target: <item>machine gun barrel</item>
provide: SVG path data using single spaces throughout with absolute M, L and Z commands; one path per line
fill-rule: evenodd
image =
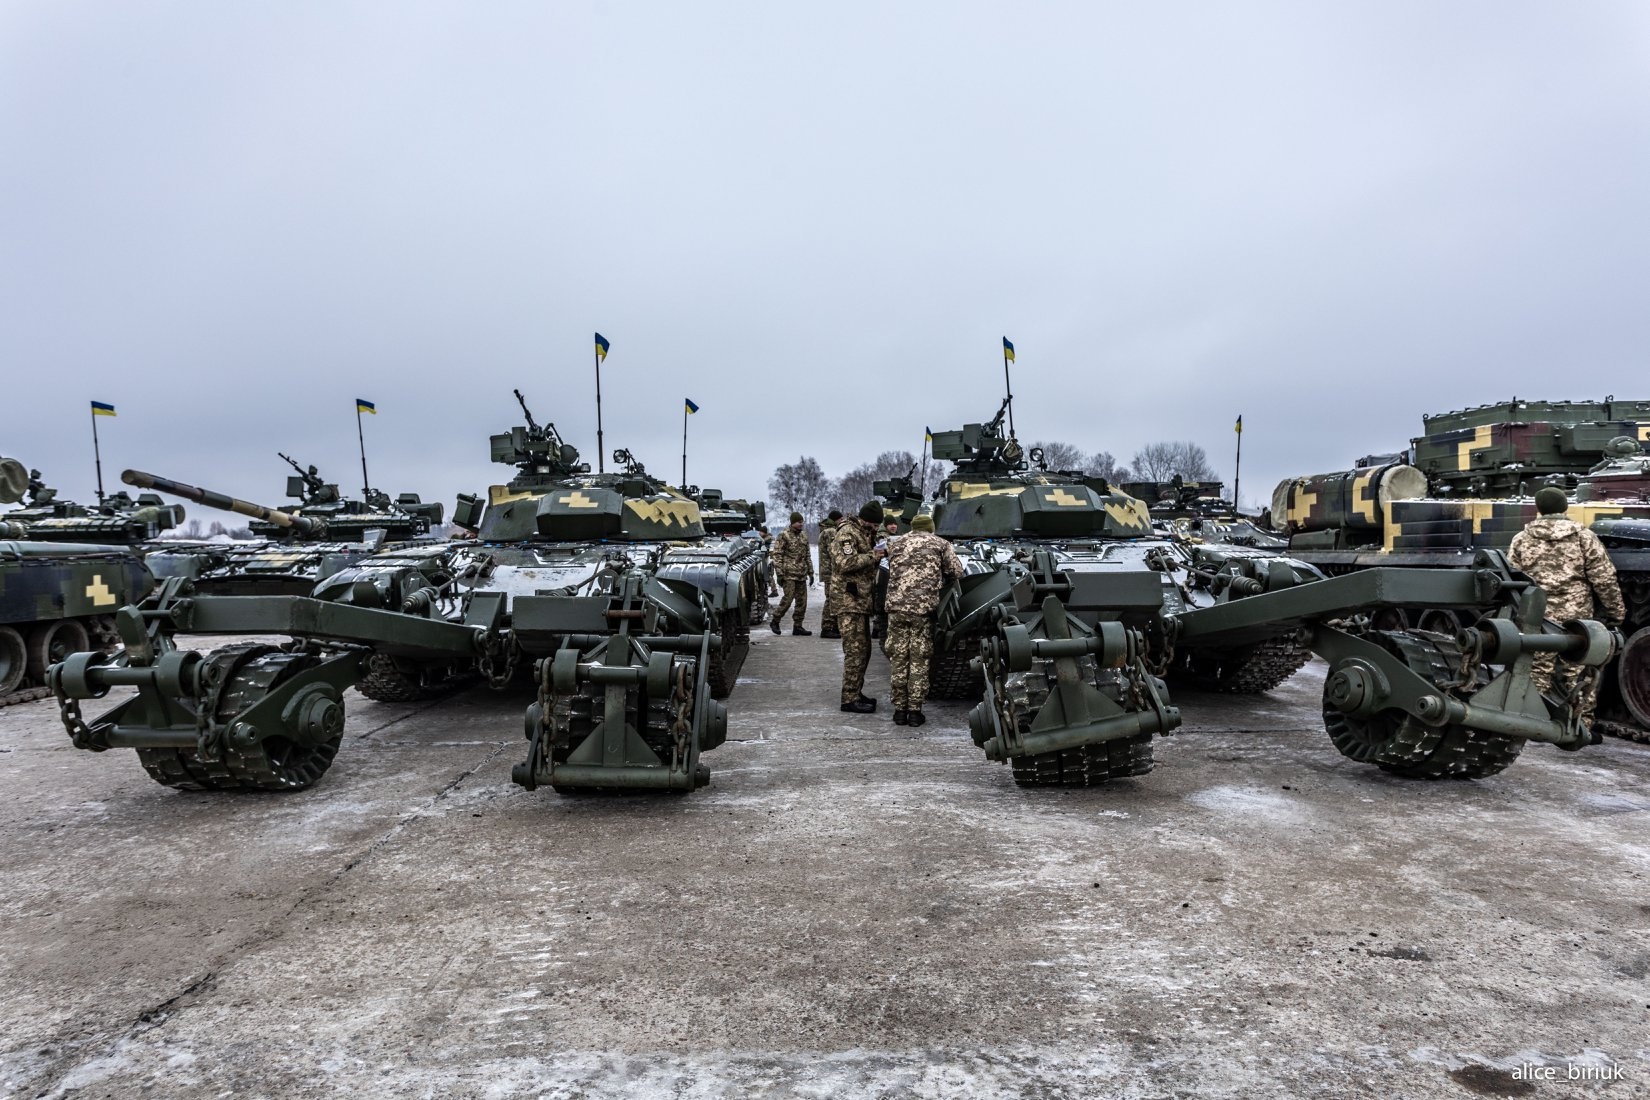
M 519 389 L 514 389 L 513 392 L 521 407 L 525 416 L 529 430 L 534 433 L 538 432 L 539 428 L 527 404 L 523 395 Z
M 128 469 L 123 472 L 121 481 L 136 488 L 153 490 L 179 496 L 205 506 L 262 520 L 282 528 L 288 528 L 303 534 L 318 534 L 325 525 L 316 519 L 274 509 L 232 497 L 225 494 L 160 477 L 143 471 Z

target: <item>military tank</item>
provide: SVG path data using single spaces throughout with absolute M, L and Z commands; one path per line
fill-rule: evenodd
M 141 608 L 123 609 L 117 620 L 128 654 L 118 662 L 94 653 L 77 654 L 54 668 L 52 678 L 73 744 L 87 750 L 133 747 L 152 777 L 172 787 L 216 790 L 295 790 L 310 786 L 329 768 L 341 742 L 345 688 L 375 681 L 415 693 L 463 668 L 501 689 L 529 670 L 535 697 L 525 716 L 529 753 L 511 777 L 524 787 L 690 790 L 709 781 L 700 754 L 725 740 L 726 711 L 713 695 L 730 689 L 743 653 L 736 629 L 750 612 L 740 601 L 743 570 L 757 567 L 758 552 L 742 539 L 737 559 L 724 544 L 707 542 L 696 503 L 650 476 L 623 451 L 616 456 L 624 471 L 595 475 L 551 425 L 538 425 L 517 392 L 528 422 L 492 439 L 492 458 L 516 467 L 515 477 L 481 497 L 461 497 L 454 522 L 470 536 L 440 544 L 409 545 L 369 556 L 320 580 L 309 595 L 224 595 L 202 591 L 192 577 L 170 576 Z M 178 648 L 177 636 L 202 633 L 290 635 L 288 645 L 240 644 L 203 655 Z M 119 685 L 136 686 L 137 695 L 88 723 L 79 704 Z
M 766 502 L 725 497 L 718 489 L 701 489 L 693 485 L 683 492 L 698 504 L 707 540 L 720 541 L 739 539 L 749 543 L 759 554 L 755 567 L 742 571 L 745 590 L 743 597 L 749 603 L 750 611 L 747 625 L 757 625 L 766 621 L 771 609 L 770 593 L 773 578 L 768 546 L 761 537 L 766 518 Z M 735 556 L 737 544 L 728 544 L 729 556 Z M 736 556 L 744 558 L 741 550 Z
M 111 650 L 117 642 L 112 615 L 120 605 L 144 598 L 153 587 L 153 579 L 138 556 L 126 547 L 65 540 L 55 528 L 52 538 L 36 539 L 32 535 L 38 524 L 78 518 L 36 514 L 26 523 L 8 520 L 0 534 L 0 705 L 29 701 L 50 694 L 44 683 L 49 666 L 75 651 Z M 14 459 L 0 457 L 0 504 L 18 503 L 39 481 Z M 53 499 L 35 490 L 29 511 L 48 511 Z M 148 521 L 138 520 L 117 528 L 125 536 Z M 113 529 L 104 527 L 96 533 L 109 536 Z
M 1005 403 L 996 420 L 934 435 L 935 457 L 954 461 L 933 505 L 937 532 L 952 541 L 966 570 L 937 609 L 935 681 L 957 689 L 956 661 L 973 649 L 970 670 L 982 678 L 982 700 L 969 712 L 970 735 L 991 760 L 1007 762 L 1022 786 L 1087 786 L 1151 771 L 1155 739 L 1181 725 L 1167 682 L 1179 676 L 1226 691 L 1264 691 L 1283 681 L 1316 651 L 1332 664 L 1323 707 L 1331 741 L 1344 755 L 1400 774 L 1432 777 L 1489 775 L 1508 765 L 1529 738 L 1577 748 L 1593 737 L 1574 717 L 1570 696 L 1541 697 L 1528 679 L 1531 654 L 1558 651 L 1597 667 L 1619 640 L 1599 624 L 1544 624 L 1544 595 L 1497 556 L 1484 556 L 1473 569 L 1429 575 L 1393 570 L 1330 580 L 1309 564 L 1259 547 L 1181 540 L 1154 530 L 1146 504 L 1080 471 L 1052 471 L 1000 430 Z M 1472 612 L 1476 634 L 1446 637 L 1371 628 L 1372 614 L 1422 604 Z
M 194 581 L 196 591 L 222 595 L 305 595 L 322 579 L 381 550 L 429 538 L 432 526 L 441 524 L 444 510 L 440 503 L 423 503 L 417 494 L 404 493 L 393 499 L 385 492 L 367 489 L 364 501 L 344 497 L 336 484 L 325 482 L 313 464 L 306 469 L 285 454 L 278 455 L 298 472 L 287 479 L 287 496 L 299 501 L 288 509 L 275 509 L 141 471 L 126 471 L 134 487 L 155 490 L 249 518 L 250 540 L 222 542 L 188 541 L 151 547 L 146 559 L 157 578 L 183 577 Z
M 1567 515 L 1598 533 L 1616 567 L 1628 610 L 1625 646 L 1601 674 L 1597 727 L 1606 733 L 1650 741 L 1650 477 L 1645 446 L 1650 439 L 1650 401 L 1606 400 L 1599 402 L 1513 401 L 1423 417 L 1423 431 L 1405 451 L 1362 459 L 1352 469 L 1286 479 L 1274 489 L 1270 511 L 1271 526 L 1288 541 L 1289 553 L 1337 576 L 1377 567 L 1426 569 L 1467 568 L 1480 550 L 1504 550 L 1535 514 L 1534 492 L 1550 484 L 1566 489 L 1573 499 Z M 1467 625 L 1459 608 L 1388 609 L 1381 626 L 1451 634 Z
M 1195 543 L 1215 542 L 1280 550 L 1286 547 L 1286 541 L 1259 523 L 1258 518 L 1240 513 L 1233 502 L 1225 497 L 1223 481 L 1186 481 L 1178 474 L 1166 482 L 1123 482 L 1120 487 L 1124 494 L 1147 503 L 1154 528 L 1179 539 Z
M 180 505 L 168 505 L 155 494 L 141 494 L 135 498 L 124 491 L 104 495 L 98 503 L 90 506 L 59 498 L 57 490 L 44 484 L 39 469 L 26 470 L 14 460 L 0 460 L 11 464 L 2 500 L 9 503 L 24 502 L 24 506 L 0 515 L 0 538 L 46 542 L 141 546 L 184 521 L 184 508 Z

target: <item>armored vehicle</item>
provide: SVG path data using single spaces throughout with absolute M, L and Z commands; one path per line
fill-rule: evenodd
M 1124 494 L 1146 502 L 1155 529 L 1179 539 L 1195 543 L 1216 542 L 1280 550 L 1287 546 L 1286 541 L 1257 522 L 1256 518 L 1239 513 L 1234 503 L 1223 496 L 1224 483 L 1211 481 L 1186 481 L 1177 475 L 1168 482 L 1124 482 L 1121 487 Z
M 153 587 L 153 579 L 137 555 L 123 547 L 17 537 L 9 530 L 0 535 L 0 705 L 39 698 L 47 693 L 43 685 L 48 666 L 70 654 L 93 649 L 106 650 L 116 644 L 112 615 L 120 605 L 144 598 Z M 19 502 L 31 479 L 19 462 L 0 457 L 0 504 Z M 16 527 L 23 534 L 52 517 L 44 517 Z M 37 499 L 36 508 L 50 502 Z
M 55 668 L 52 677 L 73 743 L 89 750 L 134 747 L 151 775 L 163 784 L 194 789 L 301 789 L 325 773 L 341 742 L 344 688 L 357 683 L 387 697 L 409 697 L 466 670 L 501 688 L 530 666 L 536 695 L 525 716 L 529 755 L 511 774 L 524 787 L 692 789 L 709 781 L 700 754 L 725 740 L 725 708 L 711 696 L 730 687 L 748 644 L 748 607 L 740 602 L 743 574 L 760 560 L 750 540 L 707 542 L 697 503 L 651 478 L 625 451 L 615 454 L 623 472 L 595 475 L 550 424 L 539 426 L 528 412 L 527 425 L 491 438 L 493 459 L 516 467 L 517 475 L 482 498 L 461 496 L 454 522 L 472 535 L 443 544 L 408 545 L 362 559 L 321 580 L 309 596 L 203 594 L 190 578 L 170 577 L 151 600 L 118 616 L 128 657 L 116 663 L 99 654 L 78 654 Z M 176 648 L 177 634 L 289 634 L 287 646 L 241 645 L 203 655 Z M 137 686 L 137 695 L 89 723 L 80 718 L 79 702 L 121 684 Z
M 1344 755 L 1400 774 L 1429 777 L 1487 775 L 1506 767 L 1528 738 L 1576 747 L 1592 739 L 1573 715 L 1569 696 L 1542 698 L 1529 681 L 1530 656 L 1556 650 L 1595 666 L 1607 659 L 1617 638 L 1598 624 L 1543 624 L 1544 595 L 1496 555 L 1481 556 L 1473 569 L 1429 575 L 1388 570 L 1332 581 L 1308 564 L 1258 548 L 1170 539 L 1153 530 L 1148 507 L 1097 478 L 1027 466 L 1013 437 L 1003 438 L 1000 415 L 993 422 L 935 435 L 935 456 L 955 462 L 933 507 L 938 533 L 951 539 L 965 565 L 965 577 L 942 599 L 936 622 L 937 681 L 957 685 L 956 662 L 973 648 L 972 670 L 983 676 L 983 700 L 969 713 L 970 734 L 990 759 L 1010 762 L 1021 785 L 1090 785 L 1151 770 L 1154 738 L 1181 724 L 1164 679 L 1175 672 L 1228 691 L 1265 691 L 1293 673 L 1315 651 L 1331 663 L 1323 710 L 1332 742 Z M 1372 629 L 1371 614 L 1421 605 L 1472 612 L 1475 631 L 1457 637 Z
M 392 500 L 387 493 L 369 489 L 363 502 L 343 497 L 336 484 L 324 482 L 313 464 L 306 469 L 285 454 L 278 455 L 298 472 L 287 479 L 287 494 L 300 502 L 287 510 L 274 509 L 140 471 L 126 471 L 134 486 L 153 489 L 250 518 L 251 541 L 189 542 L 152 547 L 147 559 L 157 578 L 182 577 L 192 580 L 196 591 L 220 595 L 307 595 L 317 582 L 378 551 L 428 538 L 432 525 L 440 525 L 444 511 L 440 503 L 423 504 L 417 494 L 405 493 Z
M 1363 461 L 1352 469 L 1283 480 L 1274 491 L 1270 513 L 1273 528 L 1288 541 L 1289 553 L 1336 575 L 1375 567 L 1468 568 L 1481 550 L 1504 550 L 1536 513 L 1533 494 L 1549 483 L 1567 489 L 1573 498 L 1567 515 L 1598 533 L 1617 569 L 1628 610 L 1625 648 L 1602 672 L 1597 726 L 1606 733 L 1650 740 L 1650 498 L 1645 441 L 1650 441 L 1650 402 L 1607 399 L 1602 402 L 1512 402 L 1423 417 L 1425 434 L 1414 438 L 1408 451 Z M 1411 625 L 1448 635 L 1467 624 L 1460 608 L 1390 609 L 1381 625 L 1399 629 Z
M 185 512 L 181 505 L 167 505 L 158 495 L 144 493 L 135 498 L 123 491 L 104 496 L 98 504 L 89 506 L 59 498 L 56 490 L 43 484 L 38 470 L 25 470 L 16 460 L 0 459 L 9 465 L 5 489 L 0 491 L 0 499 L 8 503 L 22 501 L 27 494 L 25 506 L 0 515 L 0 538 L 48 542 L 136 546 L 147 542 L 182 522 Z
M 762 541 L 761 530 L 766 521 L 766 502 L 725 498 L 720 490 L 690 487 L 683 491 L 699 505 L 702 524 L 708 541 L 744 540 L 758 551 L 758 559 L 754 566 L 741 573 L 746 590 L 743 598 L 749 602 L 748 626 L 766 622 L 771 606 L 769 595 L 773 580 L 767 545 Z M 729 557 L 745 558 L 746 554 L 733 543 L 727 547 Z

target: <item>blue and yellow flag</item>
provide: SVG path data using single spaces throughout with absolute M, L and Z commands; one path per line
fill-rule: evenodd
M 595 352 L 598 361 L 605 361 L 611 343 L 598 332 L 594 334 Z
M 1242 422 L 1242 417 L 1240 414 L 1237 418 L 1235 426 L 1235 432 L 1240 435 L 1241 435 L 1243 429 Z
M 700 407 L 690 399 L 685 399 L 685 414 L 689 414 L 696 413 Z
M 362 412 L 371 413 L 376 415 L 376 408 L 374 403 L 365 399 L 357 398 L 356 405 L 358 413 Z
M 925 427 L 925 442 L 932 442 L 932 433 L 930 428 Z
M 105 403 L 97 401 L 90 401 L 92 416 L 108 416 L 113 417 L 117 415 L 115 408 L 112 404 Z
M 1005 336 L 1002 341 L 1003 347 L 1003 352 L 1005 360 L 1011 362 L 1015 361 L 1014 345 Z

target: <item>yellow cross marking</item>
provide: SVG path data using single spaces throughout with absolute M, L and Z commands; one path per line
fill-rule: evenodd
M 595 499 L 587 497 L 583 492 L 576 490 L 560 498 L 559 503 L 576 508 L 596 508 L 600 505 Z
M 86 587 L 85 594 L 92 602 L 93 606 L 113 605 L 117 602 L 114 593 L 104 583 L 100 574 L 94 576 L 92 583 Z
M 1061 506 L 1082 506 L 1088 502 L 1084 499 L 1069 493 L 1064 488 L 1057 488 L 1046 495 L 1045 499 L 1049 503 Z

